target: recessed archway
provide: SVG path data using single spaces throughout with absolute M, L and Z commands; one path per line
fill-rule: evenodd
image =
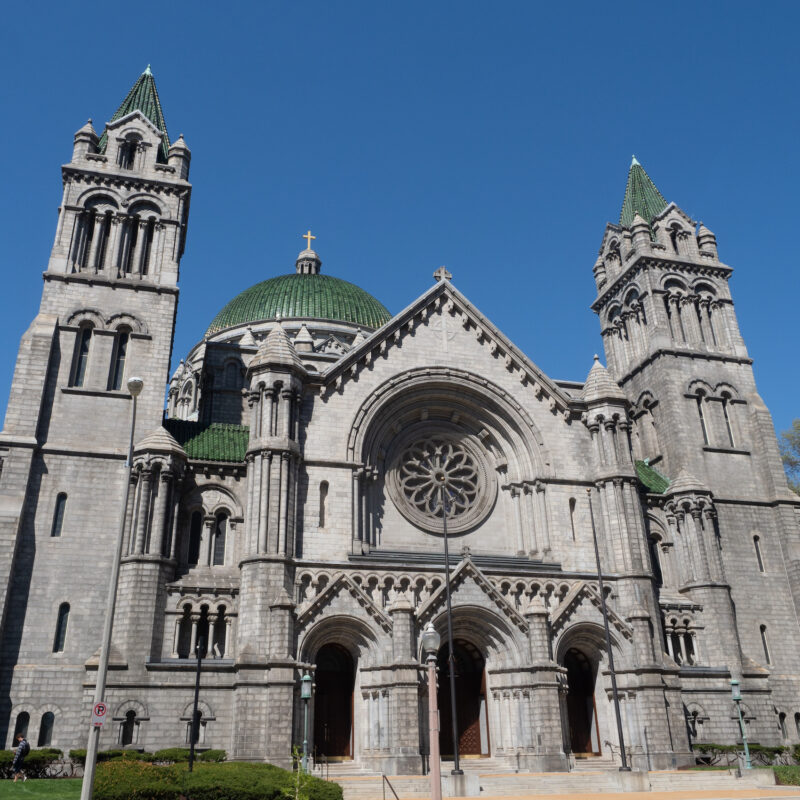
M 600 755 L 601 751 L 597 711 L 594 697 L 597 668 L 582 651 L 576 648 L 570 648 L 564 656 L 564 666 L 567 671 L 567 694 L 566 701 L 571 751 L 577 755 Z
M 325 756 L 328 761 L 353 759 L 353 694 L 355 679 L 355 665 L 349 652 L 343 646 L 333 643 L 322 645 L 316 657 L 316 671 L 315 675 L 316 691 L 314 701 L 314 742 L 317 758 Z
M 464 639 L 456 638 L 454 644 L 456 711 L 458 734 L 459 754 L 463 757 L 488 756 L 490 752 L 489 727 L 486 698 L 486 674 L 484 656 L 473 644 Z M 444 758 L 453 758 L 452 713 L 450 689 L 448 646 L 446 642 L 439 650 L 438 659 L 439 681 L 437 697 L 440 714 L 440 752 Z

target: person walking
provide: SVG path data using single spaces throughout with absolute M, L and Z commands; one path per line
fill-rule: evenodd
M 18 742 L 12 764 L 13 781 L 16 782 L 21 774 L 24 782 L 27 780 L 27 775 L 23 772 L 22 767 L 25 758 L 30 751 L 30 747 L 24 735 L 20 733 L 16 738 Z

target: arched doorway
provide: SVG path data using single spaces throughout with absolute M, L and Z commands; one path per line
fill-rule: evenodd
M 353 758 L 353 694 L 355 674 L 353 659 L 346 649 L 336 644 L 326 644 L 319 651 L 316 658 L 314 713 L 314 746 L 317 758 L 324 755 L 329 760 L 344 760 Z
M 472 644 L 462 639 L 455 639 L 454 644 L 455 666 L 456 702 L 460 756 L 489 756 L 489 735 L 486 694 L 485 662 L 479 650 Z M 438 656 L 439 682 L 437 697 L 440 714 L 440 751 L 443 757 L 452 757 L 454 752 L 453 744 L 448 655 L 448 647 L 446 643 L 440 648 Z
M 575 648 L 571 648 L 567 651 L 564 662 L 567 673 L 568 690 L 566 698 L 571 751 L 577 755 L 600 755 L 601 751 L 594 693 L 596 671 L 592 663 L 583 652 Z

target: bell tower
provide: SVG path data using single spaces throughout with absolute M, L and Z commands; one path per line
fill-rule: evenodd
M 0 696 L 20 703 L 26 678 L 12 668 L 21 661 L 59 684 L 63 696 L 82 696 L 80 670 L 99 648 L 107 573 L 110 568 L 118 523 L 114 499 L 124 492 L 122 466 L 127 451 L 131 399 L 125 384 L 131 375 L 142 376 L 145 386 L 138 400 L 136 441 L 161 425 L 178 296 L 179 268 L 185 245 L 191 187 L 188 181 L 191 154 L 182 136 L 171 144 L 154 79 L 149 67 L 141 74 L 99 136 L 90 120 L 75 133 L 70 161 L 62 167 L 63 192 L 53 247 L 44 275 L 40 310 L 21 340 L 4 426 L 0 436 L 0 636 Z M 66 651 L 57 653 L 35 627 L 46 628 L 59 612 L 81 620 L 82 636 L 68 637 Z M 5 709 L 0 706 L 0 741 L 4 739 Z M 74 675 L 74 687 L 64 685 L 66 673 Z M 76 707 L 72 711 L 78 720 L 84 710 Z M 35 595 L 28 592 L 31 585 L 41 587 Z

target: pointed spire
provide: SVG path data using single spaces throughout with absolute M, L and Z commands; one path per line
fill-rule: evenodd
M 605 400 L 626 400 L 625 394 L 609 374 L 607 370 L 599 361 L 599 356 L 594 354 L 594 362 L 585 382 L 582 393 L 584 401 L 590 403 Z
M 292 368 L 296 371 L 303 373 L 305 369 L 291 341 L 279 320 L 272 328 L 261 344 L 256 354 L 249 365 L 249 370 L 261 365 L 274 366 L 286 366 Z
M 650 225 L 658 214 L 669 205 L 634 155 L 629 170 L 624 200 L 620 215 L 619 224 L 626 228 L 631 226 L 637 213 Z
M 141 111 L 147 119 L 161 131 L 162 137 L 158 157 L 159 162 L 166 163 L 170 144 L 163 112 L 152 72 L 149 64 L 137 80 L 117 110 L 111 118 L 110 122 L 115 121 L 137 110 Z M 99 143 L 99 151 L 104 153 L 107 143 L 107 134 L 104 130 Z

